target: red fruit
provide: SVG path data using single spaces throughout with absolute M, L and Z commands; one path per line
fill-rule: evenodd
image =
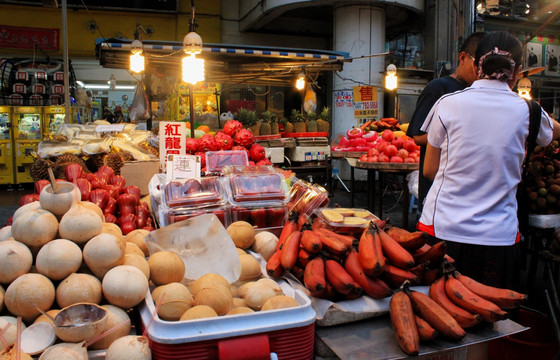
M 399 156 L 397 156 L 395 155 L 390 158 L 389 162 L 396 163 L 403 163 L 403 158 Z
M 255 143 L 251 147 L 249 151 L 249 159 L 255 162 L 258 162 L 265 159 L 266 157 L 265 151 L 264 147 L 260 145 Z
M 396 137 L 390 142 L 399 149 L 403 147 L 404 140 L 400 137 Z
M 369 157 L 368 155 L 367 162 L 378 162 L 378 156 L 373 156 Z
M 107 223 L 112 223 L 116 224 L 117 220 L 116 216 L 112 214 L 108 213 L 105 213 L 104 215 L 106 224 Z
M 272 162 L 267 158 L 264 159 L 259 161 L 254 165 L 262 165 L 266 166 L 268 165 L 272 165 Z
M 235 120 L 228 120 L 224 126 L 223 131 L 226 134 L 233 137 L 235 133 L 236 133 L 243 128 L 242 124 L 239 121 Z
M 101 172 L 99 171 L 94 174 L 97 176 L 97 177 L 100 184 L 100 187 L 102 187 L 109 183 L 110 176 L 112 176 L 112 174 Z M 93 186 L 93 181 L 92 184 Z
M 378 135 L 376 131 L 372 131 L 365 133 L 362 137 L 364 140 L 365 138 L 367 142 L 373 142 L 377 140 L 378 139 Z
M 110 178 L 110 183 L 108 184 L 116 186 L 119 190 L 119 194 L 123 192 L 125 187 L 126 187 L 126 181 L 124 177 L 119 175 L 115 175 Z
M 267 214 L 267 226 L 270 227 L 276 227 L 284 225 L 284 221 L 286 213 L 286 209 L 282 207 L 280 208 L 269 208 L 266 210 Z
M 121 216 L 127 214 L 134 214 L 138 203 L 137 199 L 134 195 L 130 194 L 122 194 L 117 197 L 117 205 Z
M 25 194 L 27 195 L 23 195 L 20 199 L 19 204 L 20 207 L 27 204 L 35 201 L 35 198 L 34 194 Z
M 382 139 L 380 140 L 378 140 L 376 144 L 376 149 L 381 153 L 389 143 L 386 141 Z
M 342 137 L 339 142 L 338 146 L 343 147 L 351 146 L 348 144 L 350 144 L 349 139 L 345 137 Z
M 350 139 L 350 146 L 353 147 L 365 146 L 367 142 L 365 139 L 361 138 L 354 138 Z
M 72 164 L 67 165 L 64 170 L 67 181 L 72 182 L 81 177 L 83 173 L 83 169 L 79 164 L 75 163 L 70 163 Z
M 346 134 L 349 139 L 360 138 L 363 136 L 363 132 L 361 128 L 353 128 L 349 130 L 348 130 Z
M 123 235 L 125 235 L 132 231 L 136 229 L 136 225 L 137 221 L 136 216 L 135 214 L 126 214 L 128 215 L 121 216 L 119 220 L 117 220 L 121 223 L 119 224 Z
M 388 142 L 391 142 L 395 136 L 394 135 L 393 131 L 389 130 L 384 130 L 382 133 L 382 139 Z
M 406 163 L 415 163 L 415 158 L 410 157 L 406 157 L 403 162 Z
M 404 159 L 405 158 L 407 158 L 409 154 L 407 150 L 401 148 L 401 149 L 398 150 L 397 155 L 398 156 Z
M 102 184 L 99 179 L 97 175 L 92 173 L 87 173 L 83 175 L 85 179 L 86 179 L 91 183 L 92 189 L 97 189 L 101 188 Z
M 43 188 L 50 184 L 49 180 L 42 179 L 44 180 L 39 180 L 34 184 L 35 194 L 40 194 Z
M 419 163 L 420 161 L 420 157 L 419 156 L 414 158 L 415 159 L 415 163 Z
M 391 157 L 397 155 L 398 150 L 397 147 L 391 144 L 388 144 L 383 151 L 387 156 Z
M 201 160 L 201 169 L 206 167 L 206 157 L 204 152 L 198 152 L 194 154 L 200 156 Z
M 186 140 L 186 152 L 191 155 L 197 152 L 199 144 L 199 143 L 198 139 L 189 137 L 187 137 Z
M 389 162 L 389 158 L 385 153 L 381 153 L 378 157 L 378 162 Z
M 104 209 L 110 196 L 108 192 L 106 190 L 102 189 L 96 189 L 91 191 L 90 195 L 90 199 L 89 201 L 97 205 L 102 209 Z
M 409 157 L 414 158 L 416 158 L 420 156 L 415 152 L 409 152 Z
M 115 198 L 111 197 L 109 197 L 106 204 L 104 209 L 103 210 L 104 214 L 115 214 L 117 209 L 117 201 Z
M 209 134 L 204 134 L 199 140 L 199 144 L 198 151 L 201 152 L 214 151 L 218 150 L 219 146 L 219 145 L 213 136 Z
M 245 129 L 241 129 L 235 133 L 234 138 L 234 142 L 238 145 L 248 148 L 254 143 L 254 139 L 253 135 L 249 130 Z
M 150 212 L 148 208 L 143 206 L 136 206 L 136 217 L 137 215 L 136 222 L 136 227 L 139 228 L 146 226 L 147 219 L 150 217 Z
M 108 178 L 109 178 L 114 175 L 114 171 L 111 167 L 107 166 L 104 165 L 104 166 L 99 167 L 98 172 L 100 173 L 107 174 Z
M 415 150 L 416 149 L 416 145 L 414 141 L 415 140 L 410 139 L 406 139 L 408 140 L 404 141 L 402 147 L 409 152 L 411 152 Z
M 136 186 L 128 186 L 124 189 L 123 193 L 127 194 L 131 194 L 135 196 L 136 196 L 137 199 L 140 200 L 141 194 L 141 190 Z
M 231 211 L 232 213 L 232 220 L 235 221 L 244 221 L 249 222 L 250 220 L 250 211 L 246 208 L 239 206 L 235 206 L 237 207 L 232 207 Z
M 367 156 L 378 156 L 380 152 L 378 149 L 374 148 L 370 148 L 367 153 Z
M 366 162 L 368 157 L 368 155 L 364 154 L 365 155 L 361 155 L 359 159 L 359 161 L 364 162 Z
M 116 186 L 112 185 L 104 185 L 103 188 L 104 189 L 107 191 L 108 191 L 109 195 L 115 199 L 120 195 L 119 190 Z
M 259 209 L 254 209 L 250 211 L 251 220 L 251 224 L 257 227 L 258 228 L 266 228 L 267 226 L 266 210 L 263 208 L 257 208 Z
M 224 133 L 224 132 L 220 131 L 215 134 L 215 138 L 217 142 L 220 149 L 225 150 L 230 150 L 234 146 L 234 142 L 231 136 Z
M 91 184 L 87 179 L 81 178 L 80 179 L 76 179 L 75 183 L 81 193 L 81 201 L 89 201 L 90 196 L 91 192 L 92 189 Z
M 255 163 L 255 162 L 250 160 L 248 163 L 248 165 L 253 166 L 257 165 Z

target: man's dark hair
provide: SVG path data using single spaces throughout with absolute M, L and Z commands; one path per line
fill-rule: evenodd
M 479 43 L 481 40 L 486 34 L 483 32 L 475 32 L 468 36 L 463 43 L 459 50 L 459 52 L 465 52 L 470 55 L 474 57 L 477 48 Z

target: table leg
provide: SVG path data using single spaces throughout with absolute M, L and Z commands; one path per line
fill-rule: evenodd
M 351 186 L 351 190 L 350 207 L 353 208 L 354 208 L 354 200 L 355 186 L 354 167 L 350 165 Z
M 382 219 L 383 215 L 383 190 L 384 186 L 383 181 L 383 173 L 381 172 L 379 172 L 379 193 L 378 191 L 379 199 L 379 218 Z
M 404 229 L 408 229 L 408 212 L 410 199 L 409 196 L 409 191 L 406 178 L 406 175 L 404 175 L 402 184 L 403 190 L 402 188 L 403 194 L 403 199 L 402 220 L 402 228 Z
M 367 170 L 367 190 L 368 188 L 367 197 L 367 209 L 369 210 L 373 213 L 374 211 L 372 201 L 373 198 L 374 200 L 375 188 L 375 178 L 376 177 L 372 176 L 372 172 L 371 170 Z

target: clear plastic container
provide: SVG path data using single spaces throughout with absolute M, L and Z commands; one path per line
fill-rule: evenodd
M 302 180 L 297 180 L 292 186 L 290 192 L 290 196 L 288 204 L 288 208 L 290 212 L 294 212 L 300 215 L 304 214 L 311 215 L 316 208 L 324 207 L 328 205 L 329 201 L 329 195 L 327 190 L 320 185 L 312 184 Z
M 225 205 L 227 199 L 222 182 L 219 177 L 202 177 L 200 178 L 167 180 L 163 192 L 162 200 L 164 205 L 169 208 L 184 208 Z
M 276 174 L 277 172 L 273 166 L 267 165 L 253 165 L 239 166 L 236 165 L 232 166 L 224 166 L 223 171 L 224 175 L 234 175 L 255 174 Z
M 354 208 L 331 208 L 323 207 L 314 209 L 314 214 L 327 224 L 330 228 L 337 232 L 344 233 L 354 233 L 363 232 L 364 229 L 367 228 L 372 220 L 378 220 L 380 219 L 366 209 Z
M 232 222 L 239 221 L 247 221 L 258 229 L 273 228 L 282 227 L 287 219 L 288 213 L 287 206 L 282 204 L 247 204 L 247 206 L 236 205 L 230 206 L 231 218 Z
M 160 216 L 161 226 L 166 226 L 174 223 L 192 218 L 198 216 L 206 214 L 214 214 L 220 221 L 226 229 L 231 223 L 230 218 L 229 206 L 220 206 L 218 207 L 195 208 L 189 209 L 170 209 L 164 208 L 160 209 L 161 213 Z
M 247 173 L 243 174 L 228 175 L 231 192 L 231 200 L 233 204 L 237 203 L 263 201 L 269 201 L 283 202 L 287 201 L 287 185 L 282 175 L 277 173 Z
M 247 152 L 243 150 L 222 150 L 220 151 L 209 151 L 205 153 L 206 157 L 206 166 L 208 172 L 221 172 L 225 166 L 244 166 L 248 165 L 248 159 Z

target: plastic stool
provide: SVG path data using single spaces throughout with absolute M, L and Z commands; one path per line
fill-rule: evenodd
M 418 199 L 415 198 L 415 196 L 411 194 L 410 196 L 409 209 L 408 208 L 409 213 L 412 213 L 414 209 L 415 212 L 417 212 L 418 208 Z

